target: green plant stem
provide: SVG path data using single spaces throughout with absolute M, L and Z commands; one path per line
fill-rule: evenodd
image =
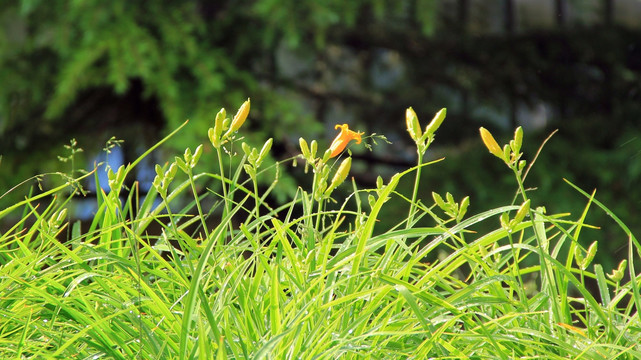
M 309 225 L 307 228 L 309 232 L 307 242 L 307 246 L 308 250 L 312 249 L 314 244 L 315 232 L 318 231 L 320 220 L 319 218 L 322 207 L 322 199 L 317 203 L 318 210 L 316 214 L 316 218 L 317 219 L 313 220 L 313 213 L 305 214 L 306 218 L 310 221 Z M 311 197 L 309 207 L 310 212 L 314 206 L 315 196 L 319 181 L 320 174 L 322 170 L 322 167 L 317 167 L 315 164 L 314 169 L 314 173 L 313 180 Z M 315 222 L 312 228 L 311 220 Z
M 416 210 L 416 203 L 417 199 L 422 167 L 423 157 L 424 153 L 417 149 L 418 160 L 417 161 L 417 166 L 412 197 L 406 225 L 406 229 L 409 229 L 412 225 L 414 214 Z
M 585 322 L 586 324 L 590 324 L 590 312 L 588 307 L 586 303 L 586 305 L 584 310 L 585 312 Z M 581 283 L 585 283 L 585 276 L 583 267 L 580 265 L 579 264 L 580 276 L 580 281 Z M 616 295 L 616 290 L 615 293 Z
M 546 280 L 548 284 L 552 281 L 552 275 L 550 269 L 550 265 L 543 252 L 543 248 L 541 240 L 541 234 L 538 233 L 534 217 L 534 211 L 530 208 L 529 212 L 530 220 L 532 223 L 532 229 L 537 240 L 537 248 L 541 264 L 542 278 Z M 548 292 L 550 308 L 552 309 L 550 316 L 553 322 L 561 322 L 561 319 L 559 318 L 560 310 L 555 298 L 553 297 L 557 294 L 549 294 Z M 514 163 L 511 167 L 515 175 L 524 202 L 528 200 L 524 187 L 522 178 L 521 177 L 521 173 L 517 168 L 517 163 Z
M 512 271 L 516 273 L 520 284 L 519 289 L 523 289 L 523 282 L 521 274 L 517 265 L 520 254 L 520 252 L 515 249 L 513 241 L 512 234 L 508 232 L 508 237 L 512 251 L 512 255 L 514 259 L 514 267 L 517 269 Z M 516 177 L 519 188 L 519 192 L 521 192 L 524 202 L 527 201 L 527 196 L 524 188 L 522 179 L 518 170 L 515 165 L 511 167 Z M 526 305 L 526 311 L 529 308 L 527 298 L 523 291 L 519 291 L 519 295 L 523 300 Z M 539 237 L 535 234 L 538 243 L 540 244 Z M 533 220 L 533 214 L 530 214 L 530 215 Z M 544 261 L 543 256 L 541 261 Z
M 318 233 L 320 231 L 321 215 L 322 217 L 323 207 L 323 202 L 322 200 L 318 202 L 317 207 L 316 219 L 315 224 L 315 228 L 314 226 L 315 233 Z M 313 243 L 309 244 L 311 245 L 309 249 L 310 250 L 312 249 L 314 244 Z
M 203 214 L 202 209 L 196 188 L 195 187 L 195 183 L 192 170 L 189 166 L 188 170 L 188 174 L 191 188 L 194 196 L 195 202 L 201 222 L 205 235 L 205 239 L 209 239 L 209 233 L 204 215 Z
M 515 167 L 518 165 L 514 164 L 516 165 L 511 166 L 517 180 L 518 185 L 519 187 L 519 191 L 522 195 L 523 200 L 524 202 L 528 200 L 524 187 L 523 183 L 523 179 L 521 177 L 521 172 Z
M 257 182 L 254 176 L 251 177 L 252 180 L 254 191 L 255 208 L 254 209 L 254 216 L 256 220 L 258 222 L 259 216 L 260 198 L 258 194 L 258 187 Z M 260 227 L 258 223 L 257 223 L 256 230 L 256 237 L 257 239 L 260 233 Z
M 224 202 L 224 210 L 222 215 L 223 219 L 229 212 L 230 200 L 228 197 L 228 192 L 225 184 L 224 165 L 222 161 L 222 152 L 220 147 L 216 148 L 219 165 L 219 168 L 221 180 L 221 185 L 223 192 Z M 232 226 L 230 221 L 229 227 L 230 235 L 233 230 Z

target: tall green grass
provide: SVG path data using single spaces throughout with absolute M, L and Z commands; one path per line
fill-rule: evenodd
M 272 139 L 258 149 L 242 143 L 238 132 L 250 109 L 247 101 L 231 120 L 222 109 L 209 132 L 210 147 L 221 162 L 216 172 L 199 162 L 204 146 L 189 150 L 166 166 L 157 166 L 153 188 L 143 199 L 135 186 L 125 187 L 125 179 L 148 152 L 132 164 L 108 171 L 111 192 L 98 191 L 96 216 L 86 228 L 69 221 L 70 183 L 39 193 L 0 211 L 1 218 L 21 212 L 20 220 L 0 235 L 0 358 L 129 359 L 397 359 L 449 358 L 454 359 L 641 359 L 640 278 L 635 269 L 641 246 L 621 221 L 591 195 L 575 188 L 587 201 L 583 214 L 546 214 L 544 207 L 530 203 L 524 183 L 529 165 L 521 159 L 521 129 L 503 149 L 486 130 L 480 131 L 487 148 L 514 172 L 517 195 L 513 204 L 471 215 L 466 213 L 469 197 L 457 202 L 451 194 L 433 194 L 433 199 L 421 199 L 417 196 L 421 170 L 430 165 L 422 159 L 446 113 L 441 110 L 423 131 L 414 112 L 407 109 L 407 130 L 417 146 L 418 165 L 386 180 L 379 178 L 376 188 L 360 190 L 354 182 L 345 182 L 352 160 L 345 150 L 340 159 L 301 138 L 301 157 L 313 179 L 311 188 L 299 187 L 291 202 L 273 207 L 267 200 L 273 187 L 259 186 L 258 179 L 284 172 L 292 159 L 269 165 L 263 163 L 270 151 Z M 629 254 L 617 270 L 591 263 L 597 248 L 581 239 L 586 213 L 595 207 L 609 214 L 629 236 Z M 407 200 L 407 208 L 398 210 L 397 226 L 377 232 L 380 211 L 392 196 Z M 395 192 L 400 178 L 413 175 L 416 186 L 412 195 Z M 496 223 L 496 230 L 482 234 L 471 231 L 480 222 Z M 345 199 L 333 193 L 338 186 L 353 189 Z M 418 226 L 431 218 L 432 227 Z M 235 162 L 222 162 L 227 157 L 237 157 Z

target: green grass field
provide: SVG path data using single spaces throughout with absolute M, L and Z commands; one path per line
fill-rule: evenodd
M 136 187 L 124 187 L 126 177 L 153 148 L 134 163 L 109 171 L 110 192 L 97 193 L 98 212 L 88 226 L 69 221 L 68 208 L 82 179 L 67 179 L 62 185 L 26 196 L 25 200 L 0 210 L 0 218 L 21 218 L 0 235 L 0 358 L 5 359 L 588 359 L 641 359 L 640 276 L 636 271 L 641 245 L 623 223 L 592 195 L 576 188 L 577 195 L 586 197 L 584 214 L 547 214 L 542 204 L 531 204 L 523 184 L 531 164 L 521 160 L 522 131 L 517 128 L 514 139 L 502 148 L 484 128 L 480 135 L 491 156 L 496 156 L 514 176 L 515 203 L 476 214 L 467 214 L 468 197 L 457 202 L 451 194 L 433 194 L 432 200 L 417 197 L 421 173 L 431 165 L 422 160 L 446 111 L 439 112 L 423 131 L 411 107 L 406 113 L 408 133 L 417 145 L 418 165 L 388 179 L 379 178 L 376 188 L 362 189 L 347 180 L 352 160 L 345 146 L 359 146 L 362 134 L 343 128 L 328 151 L 319 151 L 317 142 L 302 140 L 299 162 L 304 162 L 311 180 L 311 188 L 299 187 L 292 201 L 274 208 L 267 201 L 280 172 L 286 172 L 292 158 L 276 164 L 263 163 L 271 149 L 272 139 L 256 150 L 243 142 L 238 132 L 250 111 L 247 101 L 230 120 L 222 109 L 209 132 L 207 146 L 218 156 L 218 173 L 196 171 L 204 146 L 188 149 L 168 165 L 156 167 L 157 176 L 148 195 L 140 200 Z M 617 269 L 606 269 L 592 262 L 598 247 L 581 236 L 587 211 L 606 211 L 629 236 L 628 255 Z M 379 214 L 391 198 L 401 199 L 406 203 L 392 229 L 378 230 Z M 415 186 L 412 194 L 397 193 L 396 186 L 402 177 L 414 178 Z M 485 234 L 471 231 L 479 222 L 494 224 L 496 229 Z M 351 195 L 342 199 L 334 189 L 351 189 Z M 433 227 L 418 226 L 428 218 Z

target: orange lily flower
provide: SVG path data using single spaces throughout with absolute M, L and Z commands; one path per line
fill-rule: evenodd
M 355 140 L 357 144 L 360 144 L 362 140 L 361 135 L 363 135 L 363 132 L 356 132 L 349 129 L 348 124 L 344 124 L 340 125 L 335 125 L 335 130 L 340 128 L 340 132 L 337 136 L 333 141 L 330 147 L 331 152 L 330 157 L 331 158 L 335 157 L 343 151 L 347 145 L 351 140 Z

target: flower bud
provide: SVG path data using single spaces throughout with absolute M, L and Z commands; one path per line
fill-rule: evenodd
M 580 265 L 582 270 L 588 269 L 587 268 L 594 258 L 596 254 L 598 243 L 599 242 L 595 241 L 588 247 L 587 252 L 585 258 L 582 260 Z
M 273 138 L 269 138 L 265 143 L 261 149 L 256 162 L 256 167 L 260 167 L 260 166 L 267 155 L 271 149 L 273 142 Z
M 480 134 L 483 142 L 490 153 L 501 159 L 505 159 L 503 152 L 498 144 L 489 131 L 482 127 L 478 130 L 480 130 Z
M 432 196 L 434 200 L 438 207 L 444 210 L 446 209 L 446 205 L 443 199 L 438 193 L 434 192 L 432 192 Z
M 191 159 L 190 167 L 193 168 L 195 167 L 198 162 L 200 157 L 202 154 L 203 145 L 201 143 L 196 149 Z
M 607 274 L 607 275 L 612 281 L 617 282 L 617 283 L 621 281 L 624 275 L 624 272 L 627 266 L 627 260 L 625 259 L 620 262 L 620 263 L 617 269 L 613 270 L 612 274 Z
M 467 196 L 461 200 L 457 217 L 456 218 L 457 222 L 460 222 L 463 218 L 466 213 L 470 203 L 469 196 Z
M 345 180 L 350 170 L 351 166 L 352 158 L 348 157 L 342 161 L 333 178 L 328 188 L 325 193 L 328 195 Z
M 410 136 L 414 141 L 418 141 L 421 137 L 422 133 L 419 122 L 417 116 L 412 107 L 406 108 L 406 126 L 408 133 L 409 131 Z
M 249 113 L 250 109 L 250 99 L 247 99 L 241 106 L 234 117 L 231 123 L 230 128 L 227 133 L 227 135 L 231 134 L 235 132 L 242 126 L 246 119 Z
M 425 133 L 429 136 L 433 136 L 433 135 L 440 126 L 445 118 L 446 116 L 446 108 L 444 108 L 437 112 L 432 120 L 427 126 L 425 130 Z
M 300 139 L 299 137 L 299 145 L 301 149 L 302 154 L 305 159 L 309 160 L 311 159 L 311 155 L 309 147 L 305 139 L 301 137 Z
M 501 214 L 499 218 L 500 220 L 501 227 L 509 231 L 511 231 L 510 223 L 509 218 L 509 214 L 506 212 L 505 212 Z
M 502 160 L 503 158 L 505 162 L 508 163 L 508 159 L 510 159 L 511 148 L 510 147 L 508 144 L 505 144 L 503 148 L 503 155 Z
M 528 213 L 530 209 L 530 201 L 529 199 L 523 203 L 518 210 L 514 218 L 511 223 L 514 225 L 516 225 L 522 222 Z
M 209 128 L 208 135 L 210 141 L 215 148 L 219 148 L 222 144 L 221 140 L 221 136 L 224 129 L 224 121 L 226 116 L 226 112 L 223 107 L 217 114 L 215 120 L 214 127 L 213 129 Z
M 316 140 L 312 140 L 310 144 L 310 154 L 311 158 L 314 158 L 316 155 L 318 148 L 318 143 Z
M 513 143 L 513 147 L 512 149 L 514 153 L 519 153 L 522 145 L 523 135 L 523 130 L 521 126 L 519 126 L 515 131 Z

